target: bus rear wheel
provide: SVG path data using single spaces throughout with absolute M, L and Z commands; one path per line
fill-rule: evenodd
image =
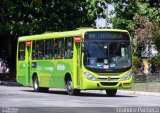
M 34 76 L 33 81 L 33 87 L 35 92 L 46 92 L 50 89 L 48 88 L 46 88 L 44 87 L 45 88 L 39 87 L 38 77 L 36 76 Z
M 67 79 L 66 83 L 66 87 L 68 95 L 79 95 L 80 94 L 80 90 L 78 89 L 73 89 L 72 82 L 72 80 L 71 79 Z
M 107 89 L 106 92 L 107 96 L 112 97 L 114 97 L 116 95 L 117 91 L 117 89 Z

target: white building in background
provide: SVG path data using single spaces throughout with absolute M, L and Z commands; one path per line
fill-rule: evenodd
M 98 19 L 97 17 L 96 24 L 96 28 L 107 28 L 107 23 L 106 19 L 102 18 Z
M 104 14 L 105 12 L 107 18 L 97 18 L 99 17 L 97 17 L 96 21 L 95 19 L 96 24 L 96 28 L 112 28 L 112 24 L 107 22 L 107 19 L 108 17 L 108 19 L 114 17 L 115 15 L 114 13 L 113 15 L 110 13 L 114 11 L 114 7 L 110 4 L 107 4 L 106 2 L 106 4 L 108 8 L 106 9 L 104 9 Z
M 141 54 L 141 57 L 143 57 L 147 58 L 152 57 L 158 54 L 158 50 L 157 52 L 155 45 L 151 45 L 151 46 L 146 45 L 145 48 Z

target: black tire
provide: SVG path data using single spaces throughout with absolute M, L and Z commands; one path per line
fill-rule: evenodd
M 39 77 L 35 76 L 33 78 L 33 87 L 35 92 L 39 92 L 40 90 L 39 85 L 38 78 Z
M 114 97 L 116 95 L 117 91 L 117 89 L 107 89 L 106 92 L 107 96 L 112 97 Z
M 45 88 L 39 87 L 38 77 L 36 76 L 34 76 L 33 81 L 33 87 L 35 92 L 46 92 L 50 89 L 49 88 Z
M 40 91 L 41 92 L 48 92 L 49 88 L 45 87 L 42 88 L 41 86 Z
M 72 80 L 71 79 L 67 79 L 66 83 L 66 87 L 68 95 L 79 95 L 80 94 L 80 90 L 78 89 L 73 89 Z

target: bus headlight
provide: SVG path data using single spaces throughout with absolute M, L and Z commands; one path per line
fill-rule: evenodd
M 90 80 L 94 80 L 92 81 L 97 80 L 94 76 L 93 78 L 93 74 L 92 76 L 91 74 L 87 72 L 83 72 L 87 79 Z
M 128 80 L 133 76 L 131 75 L 133 74 L 129 73 L 127 74 L 123 77 L 118 80 Z

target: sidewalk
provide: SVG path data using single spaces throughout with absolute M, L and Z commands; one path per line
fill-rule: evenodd
M 117 93 L 117 95 L 123 95 L 136 96 L 140 95 L 141 96 L 160 96 L 160 92 L 146 92 L 140 91 L 126 90 L 118 90 Z M 4 81 L 0 81 L 0 85 L 9 86 L 14 86 L 12 87 L 17 86 L 19 87 L 22 86 L 22 85 L 16 82 L 10 82 Z M 105 94 L 105 91 L 103 90 L 87 90 L 87 92 L 96 93 L 101 93 Z
M 131 90 L 129 91 L 123 90 L 119 90 L 118 89 L 117 94 L 125 95 L 138 96 L 138 95 L 143 96 L 160 96 L 160 92 L 150 92 L 136 91 Z
M 12 82 L 4 81 L 0 81 L 0 85 L 9 86 L 22 86 L 22 85 L 16 82 Z
M 131 96 L 160 96 L 160 92 L 146 92 L 140 91 L 128 90 L 124 90 L 121 89 L 117 90 L 117 95 Z M 97 93 L 106 94 L 105 90 L 87 90 L 87 92 L 93 93 Z

